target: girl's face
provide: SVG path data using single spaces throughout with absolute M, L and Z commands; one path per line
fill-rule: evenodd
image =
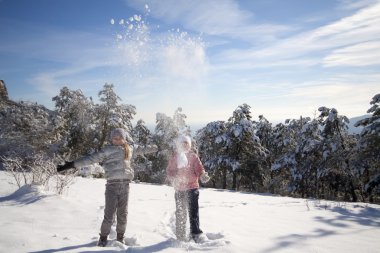
M 123 140 L 122 136 L 116 135 L 112 137 L 112 144 L 115 145 L 119 145 L 119 146 L 124 144 L 124 140 Z
M 190 144 L 186 141 L 182 142 L 181 143 L 181 147 L 184 152 L 188 152 L 190 149 Z

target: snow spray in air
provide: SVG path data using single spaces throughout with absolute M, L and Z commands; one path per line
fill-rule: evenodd
M 129 76 L 135 76 L 140 78 L 137 82 L 144 83 L 159 84 L 161 88 L 165 87 L 171 89 L 177 87 L 194 87 L 206 73 L 208 65 L 205 52 L 205 44 L 200 35 L 194 36 L 178 28 L 167 29 L 163 32 L 160 25 L 151 25 L 148 20 L 151 13 L 149 6 L 145 4 L 145 13 L 141 15 L 136 14 L 124 19 L 117 20 L 113 19 L 110 20 L 111 25 L 115 27 L 115 39 L 119 64 L 123 66 L 123 71 Z
M 201 36 L 190 33 L 178 28 L 162 28 L 167 26 L 164 19 L 162 24 L 151 24 L 149 18 L 155 15 L 146 4 L 142 15 L 137 14 L 121 19 L 111 19 L 110 22 L 115 31 L 114 37 L 117 53 L 115 54 L 117 58 L 116 62 L 121 71 L 121 76 L 120 85 L 127 85 L 129 94 L 134 93 L 136 97 L 140 96 L 145 101 L 142 106 L 145 106 L 148 111 L 151 108 L 170 115 L 179 107 L 188 108 L 196 106 L 198 103 L 194 102 L 194 99 L 202 99 L 203 94 L 206 94 L 205 89 L 204 80 L 207 74 L 208 67 L 208 63 L 205 50 L 206 46 Z

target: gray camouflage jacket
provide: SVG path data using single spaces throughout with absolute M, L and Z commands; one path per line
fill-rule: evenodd
M 92 164 L 102 162 L 102 166 L 105 172 L 105 177 L 107 180 L 118 179 L 125 179 L 132 180 L 134 176 L 134 171 L 131 165 L 131 160 L 138 155 L 149 153 L 157 152 L 157 147 L 148 145 L 146 147 L 134 145 L 131 148 L 132 157 L 127 160 L 124 159 L 125 155 L 124 146 L 108 145 L 110 146 L 106 146 L 98 152 L 86 156 L 74 161 L 74 166 L 78 168 L 84 167 Z

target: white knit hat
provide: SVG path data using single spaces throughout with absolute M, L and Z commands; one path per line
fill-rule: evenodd
M 192 141 L 191 143 L 191 138 L 189 136 L 185 135 L 180 135 L 176 140 L 176 144 L 177 148 L 181 147 L 181 145 L 183 142 L 187 142 L 191 148 Z

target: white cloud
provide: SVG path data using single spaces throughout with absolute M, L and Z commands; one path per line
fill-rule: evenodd
M 361 66 L 380 65 L 380 40 L 377 41 L 371 41 L 357 44 L 332 51 L 331 54 L 324 58 L 323 65 L 327 67 L 336 66 Z
M 256 24 L 254 18 L 254 13 L 240 8 L 238 1 L 228 0 L 195 0 L 191 1 L 183 0 L 163 0 L 159 1 L 147 1 L 150 8 L 150 15 L 172 25 L 180 24 L 187 29 L 209 35 L 222 36 L 235 39 L 240 39 L 246 41 L 258 40 L 265 41 L 276 39 L 278 35 L 294 29 L 291 27 L 279 24 Z M 127 5 L 132 5 L 135 9 L 144 10 L 141 1 L 135 0 L 133 1 L 126 1 Z
M 41 72 L 35 72 L 27 81 L 46 96 L 51 97 L 58 94 L 59 89 L 65 85 L 74 87 L 80 84 L 81 88 L 85 86 L 90 87 L 94 85 L 103 85 L 108 80 L 100 79 L 95 80 L 91 78 L 86 77 L 86 73 L 93 71 L 97 69 L 109 67 L 117 65 L 117 63 L 112 61 L 111 57 L 112 55 L 112 50 L 99 48 L 91 48 L 91 47 L 80 50 L 74 45 L 65 45 L 64 55 L 61 50 L 55 50 L 53 47 L 44 49 L 40 51 L 36 50 L 31 54 L 34 55 L 42 60 L 55 61 L 59 63 L 58 65 L 54 64 L 49 69 L 45 69 Z
M 356 9 L 360 9 L 362 8 L 378 2 L 380 1 L 376 0 L 339 0 L 340 4 L 340 8 L 349 10 Z
M 365 8 L 358 11 L 354 14 L 334 22 L 309 31 L 300 33 L 282 40 L 278 41 L 260 49 L 254 48 L 248 49 L 236 49 L 225 51 L 218 56 L 218 62 L 225 63 L 225 62 L 240 63 L 244 62 L 255 63 L 253 67 L 258 66 L 262 66 L 283 62 L 285 67 L 293 61 L 302 63 L 309 58 L 314 58 L 319 57 L 319 63 L 323 63 L 323 59 L 329 59 L 330 52 L 334 56 L 339 48 L 348 47 L 357 44 L 362 44 L 354 49 L 356 55 L 362 53 L 367 55 L 368 49 L 364 46 L 373 46 L 368 41 L 375 43 L 380 43 L 380 3 Z M 340 64 L 345 65 L 350 65 L 346 62 L 343 62 L 343 58 L 341 58 Z M 252 63 L 247 65 L 252 68 Z M 324 66 L 333 66 L 327 64 Z
M 307 100 L 302 100 L 303 106 L 308 107 L 314 106 L 315 111 L 320 106 L 325 106 L 337 109 L 340 114 L 352 117 L 365 114 L 367 109 L 369 108 L 369 103 L 373 95 L 375 95 L 378 91 L 377 84 L 364 84 L 352 83 L 346 80 L 342 82 L 331 82 L 319 83 L 315 86 L 297 87 L 294 91 L 293 96 L 300 98 L 307 97 Z
M 223 102 L 223 106 L 230 108 L 227 112 L 232 111 L 236 105 L 246 102 L 253 108 L 254 115 L 264 114 L 270 121 L 282 121 L 288 118 L 297 118 L 301 115 L 305 117 L 313 117 L 319 107 L 324 106 L 336 108 L 341 115 L 352 117 L 365 114 L 369 107 L 369 103 L 372 97 L 379 92 L 379 86 L 380 74 L 371 74 L 367 73 L 357 74 L 341 74 L 332 73 L 310 78 L 300 78 L 300 80 L 286 80 L 267 78 L 261 76 L 257 78 L 253 75 L 248 78 L 242 78 L 235 81 L 229 91 L 231 97 Z
M 52 76 L 49 74 L 43 74 L 41 73 L 29 80 L 29 82 L 35 86 L 37 91 L 39 91 L 49 97 L 52 97 L 58 94 L 59 88 L 57 81 L 54 76 Z

